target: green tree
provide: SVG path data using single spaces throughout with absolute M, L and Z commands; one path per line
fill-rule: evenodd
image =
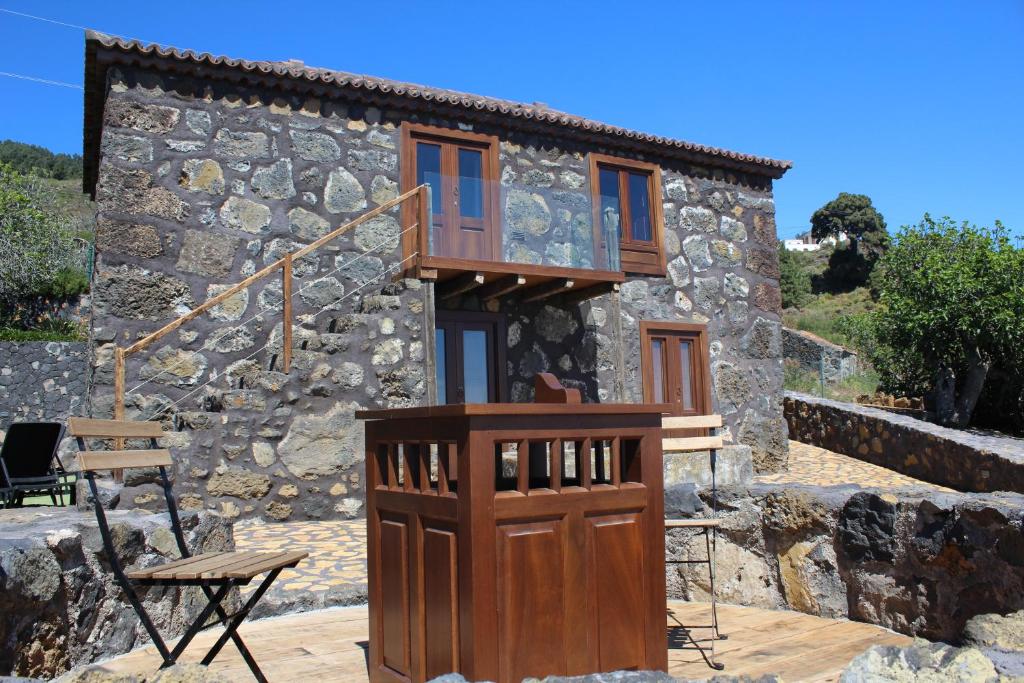
M 0 163 L 6 162 L 16 171 L 24 175 L 32 175 L 60 180 L 72 178 L 80 178 L 82 174 L 82 156 L 59 153 L 56 154 L 43 147 L 4 139 L 0 144 Z
M 969 424 L 992 368 L 1015 374 L 1019 380 L 1024 364 L 1024 249 L 1014 245 L 1007 230 L 997 221 L 993 229 L 956 223 L 948 218 L 935 220 L 926 214 L 920 225 L 904 227 L 880 262 L 877 283 L 880 307 L 873 314 L 874 333 L 882 345 L 875 363 L 888 387 L 927 394 L 941 423 L 960 428 Z
M 868 196 L 843 192 L 813 213 L 811 220 L 813 238 L 819 240 L 829 237 L 838 239 L 844 234 L 847 240 L 846 246 L 839 244 L 830 257 L 828 268 L 825 274 L 825 281 L 833 291 L 848 291 L 866 284 L 876 263 L 888 246 L 889 240 L 883 216 L 876 210 Z
M 787 308 L 794 307 L 799 308 L 804 306 L 812 297 L 812 283 L 808 260 L 802 253 L 786 250 L 780 243 L 779 250 L 780 284 L 783 306 Z
M 50 297 L 64 297 L 80 293 L 87 287 L 82 270 L 83 251 L 74 234 L 76 225 L 70 217 L 48 211 L 49 202 L 44 186 L 35 178 L 23 176 L 7 164 L 0 163 L 0 317 L 3 326 L 30 327 L 36 324 Z

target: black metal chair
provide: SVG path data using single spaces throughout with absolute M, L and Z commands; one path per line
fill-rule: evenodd
M 257 680 L 263 683 L 267 680 L 236 631 L 283 569 L 292 567 L 308 556 L 308 552 L 207 552 L 192 556 L 185 541 L 167 469 L 172 463 L 169 450 L 158 448 L 157 440 L 162 434 L 160 423 L 71 418 L 68 427 L 82 450 L 77 454 L 80 468 L 89 485 L 104 547 L 115 577 L 135 610 L 163 660 L 160 669 L 172 666 L 199 632 L 220 624 L 226 624 L 225 630 L 201 661 L 208 666 L 231 639 Z M 126 572 L 117 556 L 95 478 L 96 471 L 155 467 L 159 470 L 173 533 L 182 559 L 151 567 Z M 168 648 L 139 599 L 134 586 L 199 586 L 209 602 L 173 648 Z M 229 615 L 221 604 L 231 589 L 249 584 L 254 577 L 265 573 L 266 577 L 238 611 Z M 89 451 L 87 439 L 115 439 L 115 444 L 123 440 L 149 439 L 149 450 Z M 207 624 L 215 612 L 218 618 Z
M 2 478 L 0 495 L 4 507 L 21 507 L 27 495 L 49 495 L 54 505 L 64 505 L 64 493 L 72 494 L 74 487 L 63 479 L 68 475 L 59 459 L 58 451 L 65 432 L 64 424 L 54 422 L 17 422 L 10 425 L 0 451 L 0 474 Z

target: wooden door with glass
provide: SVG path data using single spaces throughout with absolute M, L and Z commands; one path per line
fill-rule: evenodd
M 643 394 L 645 403 L 665 403 L 673 406 L 673 415 L 704 415 L 712 412 L 712 408 L 707 333 L 705 325 L 686 323 L 670 323 L 643 321 L 640 325 Z
M 438 404 L 479 403 L 500 402 L 506 400 L 505 363 L 504 351 L 506 338 L 504 316 L 497 314 L 456 311 L 437 311 L 435 317 L 435 376 Z
M 496 219 L 496 179 L 498 164 L 496 137 L 414 124 L 403 124 L 403 189 L 407 190 L 422 184 L 430 185 L 431 205 L 430 256 L 488 261 L 495 260 L 500 252 L 500 223 Z

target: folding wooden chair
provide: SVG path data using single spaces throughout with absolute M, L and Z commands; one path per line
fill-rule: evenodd
M 716 660 L 714 646 L 716 640 L 725 640 L 728 636 L 720 632 L 718 623 L 715 584 L 715 568 L 716 532 L 722 521 L 717 518 L 717 493 L 716 466 L 717 452 L 723 445 L 722 436 L 712 433 L 722 427 L 722 418 L 718 415 L 686 416 L 663 417 L 662 430 L 696 429 L 707 430 L 710 435 L 706 436 L 678 437 L 662 438 L 662 453 L 675 452 L 682 453 L 708 451 L 710 459 L 712 512 L 712 518 L 665 519 L 665 529 L 698 529 L 703 532 L 706 549 L 706 559 L 678 559 L 665 561 L 672 564 L 706 564 L 708 568 L 711 599 L 711 624 L 685 625 L 676 620 L 686 637 L 701 654 L 707 665 L 716 670 L 723 670 L 726 666 Z M 710 648 L 705 648 L 692 636 L 691 629 L 704 628 L 711 630 Z
M 157 438 L 163 435 L 159 423 L 70 418 L 68 428 L 79 444 L 78 462 L 90 488 L 104 547 L 116 578 L 163 659 L 160 669 L 173 665 L 200 630 L 221 624 L 226 624 L 225 630 L 203 659 L 202 664 L 209 666 L 228 640 L 232 640 L 257 680 L 263 683 L 267 680 L 237 632 L 238 628 L 283 569 L 293 567 L 309 553 L 300 551 L 267 553 L 253 552 L 208 552 L 192 556 L 186 545 L 166 468 L 172 464 L 169 450 L 157 448 Z M 95 479 L 95 471 L 158 467 L 174 535 L 182 558 L 154 567 L 126 572 L 117 557 Z M 175 646 L 170 650 L 157 631 L 134 589 L 135 585 L 199 586 L 209 602 Z M 239 611 L 229 616 L 221 604 L 232 588 L 247 585 L 255 577 L 264 573 L 268 575 Z M 87 439 L 149 439 L 151 448 L 146 450 L 89 451 Z M 218 619 L 206 624 L 215 612 Z

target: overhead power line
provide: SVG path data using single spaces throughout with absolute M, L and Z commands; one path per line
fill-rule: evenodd
M 44 79 L 26 75 L 2 71 L 0 71 L 0 76 L 40 83 L 45 84 L 80 90 L 83 90 L 83 86 L 76 84 L 59 81 Z
M 85 30 L 91 30 L 87 27 L 78 25 L 38 16 L 4 8 L 0 8 L 0 12 L 31 19 L 76 29 Z
M 0 12 L 11 15 L 65 27 L 86 31 L 94 30 L 99 31 L 99 29 L 89 27 L 40 16 L 8 9 L 0 6 Z M 158 41 L 145 41 L 138 37 L 130 36 L 126 37 L 143 42 L 154 43 Z M 99 32 L 107 33 L 104 30 Z

